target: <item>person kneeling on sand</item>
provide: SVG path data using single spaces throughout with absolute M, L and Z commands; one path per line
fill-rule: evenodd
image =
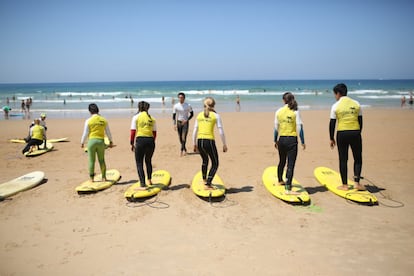
M 35 118 L 34 122 L 35 124 L 31 127 L 29 131 L 30 135 L 30 138 L 22 152 L 24 154 L 29 151 L 32 152 L 33 150 L 33 146 L 38 146 L 42 144 L 46 139 L 46 136 L 44 127 L 40 125 L 40 120 Z M 44 147 L 46 150 L 46 145 Z

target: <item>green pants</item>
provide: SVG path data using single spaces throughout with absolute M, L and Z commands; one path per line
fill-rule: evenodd
M 92 179 L 95 174 L 94 169 L 96 156 L 98 157 L 98 161 L 100 166 L 102 177 L 102 178 L 106 178 L 106 167 L 104 155 L 106 146 L 105 147 L 104 139 L 97 139 L 93 138 L 95 139 L 91 139 L 88 141 L 88 145 L 89 169 L 89 174 Z

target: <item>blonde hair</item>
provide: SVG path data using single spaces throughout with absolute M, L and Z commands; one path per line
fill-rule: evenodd
M 215 112 L 214 108 L 215 106 L 215 102 L 214 98 L 210 97 L 206 97 L 204 100 L 204 116 L 207 118 L 209 115 L 210 111 L 211 111 Z

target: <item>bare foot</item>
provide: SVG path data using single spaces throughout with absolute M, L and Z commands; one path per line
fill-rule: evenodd
M 147 187 L 144 186 L 144 187 L 141 186 L 135 189 L 138 189 L 136 190 L 143 191 L 147 190 Z
M 280 185 L 284 185 L 287 184 L 283 181 L 279 181 L 278 184 Z
M 340 185 L 342 186 L 338 186 L 337 189 L 345 191 L 348 191 L 349 189 L 348 185 Z
M 149 186 L 153 184 L 152 182 L 153 181 L 149 179 L 147 182 L 147 186 Z
M 214 190 L 215 188 L 210 184 L 204 184 L 205 187 L 203 188 L 206 190 Z
M 358 190 L 359 191 L 365 191 L 366 189 L 366 187 L 364 185 L 360 184 L 355 184 L 354 188 Z
M 300 195 L 300 193 L 295 191 L 289 190 L 285 190 L 285 194 L 288 195 Z

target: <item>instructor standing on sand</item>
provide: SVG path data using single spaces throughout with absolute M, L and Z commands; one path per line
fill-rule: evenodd
M 347 173 L 348 150 L 350 145 L 354 159 L 354 173 L 355 189 L 360 190 L 365 190 L 365 187 L 358 182 L 360 182 L 362 165 L 362 140 L 361 136 L 362 126 L 362 111 L 359 103 L 347 96 L 347 86 L 341 82 L 333 88 L 334 95 L 337 102 L 333 105 L 331 109 L 329 129 L 330 137 L 330 147 L 333 149 L 337 143 L 338 149 L 340 173 L 343 185 L 338 187 L 338 189 L 343 190 L 348 190 Z M 337 138 L 335 142 L 334 137 L 336 122 L 338 120 Z
M 88 145 L 87 145 L 89 161 L 89 175 L 92 182 L 94 181 L 95 171 L 94 173 L 96 155 L 98 157 L 98 161 L 100 166 L 102 177 L 102 181 L 106 181 L 106 167 L 104 155 L 105 151 L 105 147 L 104 138 L 106 134 L 110 142 L 109 146 L 111 149 L 113 145 L 111 133 L 108 124 L 107 120 L 99 114 L 99 109 L 96 104 L 92 103 L 88 107 L 91 117 L 85 121 L 84 129 L 83 134 L 81 140 L 81 148 L 83 148 L 86 139 L 88 136 Z
M 181 92 L 178 95 L 179 102 L 173 106 L 173 120 L 174 128 L 178 133 L 179 140 L 181 145 L 181 151 L 180 156 L 186 155 L 187 151 L 186 146 L 186 142 L 188 133 L 189 125 L 189 121 L 194 115 L 191 105 L 185 102 L 185 94 Z

